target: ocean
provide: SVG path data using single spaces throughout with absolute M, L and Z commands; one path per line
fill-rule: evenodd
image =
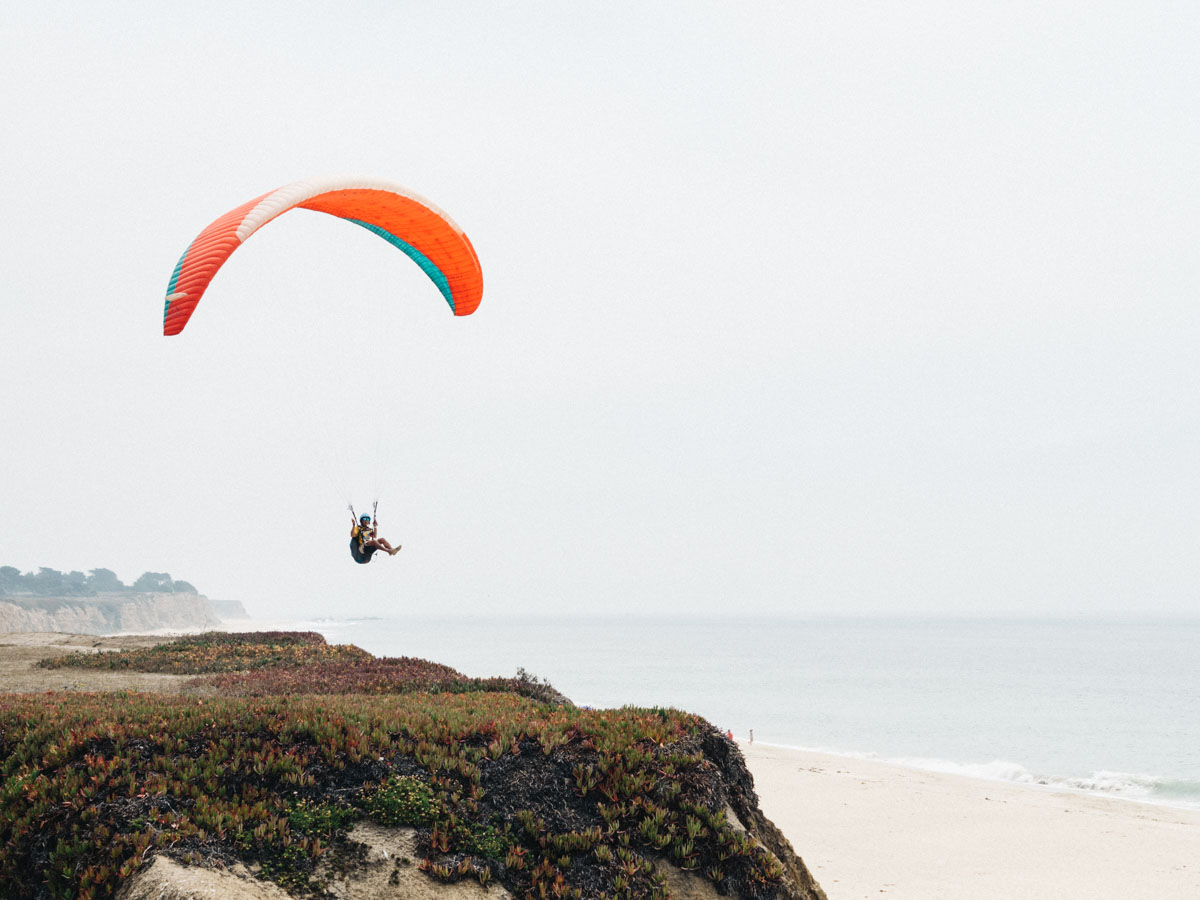
M 481 618 L 431 618 L 322 620 L 289 625 L 321 632 L 331 642 L 354 643 L 379 656 L 416 656 L 445 663 L 471 676 L 514 675 L 519 666 L 551 683 L 578 704 L 595 707 L 670 706 L 701 714 L 723 730 L 761 742 L 888 761 L 914 767 L 1200 809 L 1200 621 L 1059 621 L 922 619 L 849 619 Z

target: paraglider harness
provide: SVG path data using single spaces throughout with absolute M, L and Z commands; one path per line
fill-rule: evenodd
M 361 520 L 355 513 L 351 503 L 348 507 L 354 520 L 350 545 L 351 554 L 355 562 L 361 564 L 369 563 L 377 547 L 365 547 L 366 543 L 374 538 L 377 531 L 377 522 L 376 517 L 378 501 L 374 501 L 373 505 L 371 525 L 367 527 L 362 524 Z

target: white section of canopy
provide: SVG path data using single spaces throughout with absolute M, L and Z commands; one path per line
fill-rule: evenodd
M 238 227 L 236 232 L 239 242 L 243 242 L 258 229 L 283 212 L 322 194 L 343 190 L 376 190 L 389 192 L 406 198 L 424 206 L 444 219 L 457 234 L 463 235 L 462 229 L 441 209 L 423 197 L 393 182 L 365 176 L 348 176 L 342 175 L 301 180 L 280 188 L 265 197 L 247 214 Z

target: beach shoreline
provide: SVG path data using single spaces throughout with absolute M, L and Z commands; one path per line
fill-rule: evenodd
M 781 744 L 768 741 L 755 741 L 753 747 L 765 750 L 793 751 L 854 761 L 876 762 L 897 768 L 966 778 L 970 780 L 1011 785 L 1029 790 L 1108 799 L 1118 802 L 1139 804 L 1200 812 L 1200 804 L 1187 799 L 1171 798 L 1146 790 L 1144 795 L 1135 794 L 1136 781 L 1154 782 L 1153 776 L 1141 776 L 1112 772 L 1098 773 L 1089 779 L 1073 779 L 1068 777 L 1044 778 L 1035 776 L 1019 764 L 997 760 L 989 765 L 963 764 L 936 758 L 893 758 L 870 753 L 850 752 Z M 1103 787 L 1077 786 L 1076 782 L 1108 783 Z M 744 750 L 751 744 L 741 740 L 738 745 Z
M 912 768 L 881 761 L 740 741 L 764 812 L 796 847 L 831 900 L 886 897 L 919 900 L 987 900 L 1003 898 L 1156 898 L 1166 900 L 1200 897 L 1200 810 L 1189 809 Z

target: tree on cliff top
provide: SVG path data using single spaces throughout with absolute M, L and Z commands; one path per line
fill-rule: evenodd
M 41 567 L 36 574 L 23 576 L 27 589 L 40 596 L 84 596 L 93 592 L 87 582 L 87 577 L 81 571 L 72 571 L 66 574 L 51 568 Z
M 114 571 L 104 568 L 91 569 L 87 580 L 92 590 L 99 592 L 121 592 L 130 589 L 116 575 Z
M 14 567 L 10 566 L 0 566 L 0 596 L 19 590 L 22 584 L 20 571 Z
M 41 596 L 53 596 L 68 593 L 69 589 L 62 572 L 49 567 L 40 567 L 37 573 L 31 576 L 27 576 L 27 582 L 34 594 Z
M 136 592 L 171 592 L 173 581 L 168 573 L 145 572 L 132 584 L 131 589 Z
M 131 585 L 124 584 L 111 569 L 101 568 L 91 569 L 87 575 L 79 571 L 72 571 L 65 574 L 52 568 L 40 567 L 36 573 L 31 572 L 22 574 L 15 566 L 0 566 L 0 595 L 27 594 L 52 597 L 87 596 L 99 593 L 158 592 L 199 593 L 191 583 L 182 580 L 174 581 L 168 573 L 145 572 Z

